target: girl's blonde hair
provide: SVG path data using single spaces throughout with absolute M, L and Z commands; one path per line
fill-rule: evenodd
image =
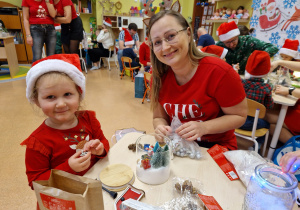
M 111 38 L 112 38 L 112 40 L 114 44 L 115 47 L 115 39 L 114 32 L 113 32 L 111 27 L 106 25 L 105 26 L 109 33 Z
M 154 24 L 159 20 L 165 16 L 171 16 L 175 18 L 176 20 L 183 28 L 188 30 L 190 34 L 191 38 L 189 42 L 189 47 L 188 52 L 189 60 L 191 61 L 192 65 L 197 66 L 199 62 L 199 60 L 206 56 L 210 55 L 205 53 L 204 53 L 198 50 L 194 42 L 193 36 L 193 32 L 191 27 L 184 17 L 179 13 L 172 10 L 165 10 L 158 13 L 151 17 L 149 25 L 149 34 L 151 33 L 151 29 Z M 163 76 L 167 71 L 167 70 L 171 67 L 159 61 L 156 57 L 153 51 L 152 47 L 151 48 L 151 62 L 152 66 L 153 74 L 152 73 L 153 81 L 151 91 L 151 105 L 152 111 L 158 103 L 159 93 L 162 84 L 161 80 Z M 151 34 L 150 36 L 150 41 L 151 39 Z M 152 42 L 151 45 L 152 46 Z
M 38 97 L 38 91 L 39 83 L 41 79 L 45 79 L 47 81 L 51 82 L 53 81 L 58 82 L 62 80 L 68 79 L 73 82 L 76 87 L 77 90 L 79 94 L 79 98 L 81 98 L 82 93 L 79 86 L 66 74 L 61 72 L 53 71 L 51 72 L 49 72 L 42 75 L 37 79 L 32 92 L 30 96 L 30 99 L 31 97 L 32 101 L 36 101 Z

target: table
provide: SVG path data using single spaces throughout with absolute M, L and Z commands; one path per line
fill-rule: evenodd
M 294 97 L 289 95 L 287 96 L 285 96 L 273 93 L 272 96 L 274 103 L 280 104 L 282 105 L 281 108 L 278 119 L 273 136 L 269 149 L 267 157 L 268 159 L 272 159 L 273 154 L 275 150 L 278 140 L 286 114 L 287 110 L 289 106 L 294 106 L 296 103 L 298 99 Z
M 11 78 L 12 78 L 18 73 L 19 69 L 18 63 L 18 59 L 14 42 L 14 36 L 8 36 L 6 37 L 0 37 L 1 41 L 2 39 L 4 43 L 4 47 L 0 47 L 0 59 L 6 59 L 8 63 L 10 74 Z
M 159 185 L 148 185 L 141 182 L 135 176 L 135 181 L 133 185 L 134 186 L 145 191 L 145 196 L 141 200 L 142 202 L 158 206 L 167 201 L 170 201 L 173 197 L 172 177 L 190 178 L 194 178 L 200 181 L 203 185 L 203 189 L 206 195 L 213 196 L 224 210 L 238 210 L 242 209 L 246 188 L 240 180 L 230 181 L 227 177 L 207 152 L 207 148 L 201 148 L 201 151 L 204 156 L 201 160 L 195 160 L 188 158 L 175 157 L 171 162 L 171 174 L 169 179 L 166 183 Z M 127 147 L 129 144 L 133 143 L 143 134 L 137 133 L 128 133 L 115 145 L 111 149 L 107 157 L 98 161 L 84 176 L 94 179 L 98 177 L 102 169 L 111 164 L 122 163 L 127 165 L 132 169 L 135 175 L 136 161 L 136 156 L 134 152 L 130 151 Z M 114 201 L 107 193 L 103 191 L 104 207 L 108 210 L 114 209 Z M 118 198 L 122 193 L 122 191 L 118 193 Z

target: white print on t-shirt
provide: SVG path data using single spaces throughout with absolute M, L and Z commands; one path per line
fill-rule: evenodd
M 46 11 L 40 4 L 39 6 L 39 10 L 38 8 L 36 17 L 41 18 L 45 18 L 46 16 Z
M 179 119 L 198 118 L 202 117 L 204 115 L 197 104 L 177 104 L 165 103 L 163 106 L 166 112 L 169 116 L 175 116 L 179 118 Z

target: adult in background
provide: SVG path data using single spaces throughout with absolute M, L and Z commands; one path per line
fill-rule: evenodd
M 239 64 L 239 68 L 238 73 L 243 76 L 245 72 L 245 68 L 248 58 L 254 50 L 266 51 L 271 57 L 277 53 L 279 49 L 275 46 L 273 44 L 264 42 L 249 35 L 240 36 L 240 32 L 235 22 L 232 21 L 228 23 L 222 23 L 217 30 L 218 31 L 219 41 L 216 45 L 226 48 L 228 52 L 226 56 L 226 62 L 230 64 L 230 65 L 235 64 Z
M 132 47 L 134 50 L 135 53 L 138 53 L 139 51 L 140 46 L 138 33 L 137 32 L 138 27 L 137 26 L 135 23 L 130 23 L 128 27 L 128 30 L 134 42 L 134 45 L 133 43 Z M 121 58 L 123 55 L 123 49 L 128 48 L 128 46 L 125 46 L 125 35 L 124 30 L 120 30 L 122 31 L 119 34 L 119 45 L 118 56 L 118 60 L 120 68 L 121 73 L 123 69 Z M 135 45 L 137 49 L 134 49 L 135 47 Z
M 112 46 L 114 46 L 114 35 L 112 29 L 111 30 L 112 24 L 111 19 L 107 17 L 103 22 L 102 30 L 101 31 L 99 30 L 96 31 L 98 46 L 98 48 L 88 50 L 88 54 L 93 64 L 93 67 L 89 70 L 94 70 L 99 69 L 100 56 L 101 57 L 108 57 L 109 55 L 109 48 Z
M 54 22 L 53 18 L 55 17 L 56 13 L 55 11 L 48 11 L 46 3 L 47 0 L 22 0 L 23 16 L 24 26 L 26 34 L 26 40 L 27 44 L 31 46 L 33 54 L 33 58 L 32 63 L 42 58 L 42 50 L 45 43 L 46 46 L 46 52 L 47 56 L 55 54 L 56 38 L 56 32 L 54 26 Z
M 179 13 L 169 10 L 164 10 L 152 16 L 149 24 L 151 47 L 151 60 L 153 72 L 153 82 L 151 90 L 151 100 L 153 111 L 153 123 L 156 134 L 168 135 L 172 132 L 170 124 L 174 116 L 177 116 L 183 124 L 175 131 L 180 137 L 190 141 L 195 141 L 201 146 L 210 147 L 216 144 L 224 146 L 231 150 L 237 149 L 237 142 L 234 133 L 234 129 L 240 127 L 245 121 L 247 114 L 247 104 L 245 96 L 245 92 L 242 86 L 239 75 L 233 70 L 231 66 L 219 58 L 210 56 L 198 50 L 193 40 L 192 29 L 184 17 Z
M 83 38 L 83 27 L 81 18 L 77 15 L 72 1 L 70 0 L 45 0 L 47 4 L 48 10 L 51 12 L 56 12 L 55 22 L 60 23 L 61 25 L 61 39 L 65 53 L 69 54 L 72 53 L 78 53 L 79 45 Z M 53 2 L 54 4 L 51 3 Z
M 198 28 L 197 32 L 198 38 L 198 42 L 197 47 L 198 49 L 202 49 L 204 47 L 211 45 L 215 45 L 215 42 L 212 36 L 207 33 L 206 29 L 201 27 L 202 28 Z

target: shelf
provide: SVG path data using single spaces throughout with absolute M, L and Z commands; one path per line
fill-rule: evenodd
M 221 23 L 228 22 L 228 19 L 220 19 L 214 20 L 216 19 L 209 19 L 211 20 L 206 20 L 206 23 Z M 239 21 L 237 22 L 241 23 L 245 23 L 249 22 L 249 19 L 239 19 Z

